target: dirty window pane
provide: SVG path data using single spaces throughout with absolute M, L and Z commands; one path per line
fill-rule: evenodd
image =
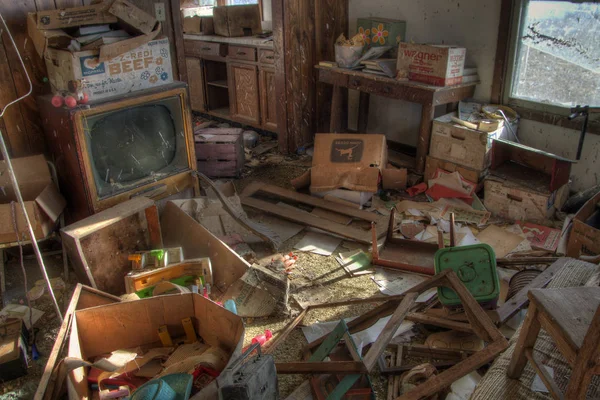
M 524 20 L 520 30 L 511 97 L 532 101 L 566 107 L 581 105 L 600 105 L 600 39 L 600 5 L 596 3 L 572 3 L 568 1 L 531 1 L 524 2 Z
M 254 4 L 258 4 L 258 0 L 229 0 L 228 4 L 233 5 Z

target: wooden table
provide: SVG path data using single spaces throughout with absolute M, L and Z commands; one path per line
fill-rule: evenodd
M 360 91 L 360 96 L 358 116 L 358 132 L 365 132 L 367 125 L 369 98 L 370 94 L 417 103 L 423 106 L 419 131 L 419 140 L 417 145 L 416 162 L 416 169 L 417 173 L 423 173 L 430 143 L 431 126 L 436 106 L 456 103 L 462 100 L 473 96 L 477 82 L 445 87 L 432 86 L 409 81 L 398 81 L 392 78 L 347 69 L 316 66 L 318 73 L 318 81 L 334 85 L 331 107 L 330 132 L 341 132 L 343 124 L 342 117 L 346 114 L 342 107 L 343 99 L 343 89 L 346 88 Z

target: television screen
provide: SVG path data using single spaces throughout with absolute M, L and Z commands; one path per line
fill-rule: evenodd
M 152 180 L 156 181 L 185 170 L 189 169 L 180 101 L 178 96 L 95 115 L 88 116 L 84 121 L 88 151 L 99 199 L 148 183 Z

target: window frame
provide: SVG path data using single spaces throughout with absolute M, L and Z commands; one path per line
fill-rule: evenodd
M 519 35 L 525 19 L 524 7 L 529 0 L 503 0 L 499 27 L 496 63 L 503 64 L 503 68 L 497 68 L 494 73 L 494 81 L 500 82 L 500 86 L 492 89 L 492 101 L 496 101 L 513 108 L 524 118 L 576 130 L 581 130 L 582 123 L 580 118 L 569 121 L 570 107 L 560 106 L 511 97 L 512 87 L 516 70 L 517 55 L 520 45 Z M 600 117 L 596 114 L 591 114 L 589 119 L 587 133 L 600 134 Z M 588 1 L 582 0 L 569 0 L 574 3 L 582 3 Z M 566 1 L 564 0 L 545 0 L 549 1 Z

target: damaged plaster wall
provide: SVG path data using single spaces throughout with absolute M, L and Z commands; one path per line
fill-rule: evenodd
M 396 0 L 372 0 L 368 2 L 356 0 L 349 0 L 349 16 L 350 36 L 356 32 L 356 20 L 360 17 L 376 16 L 407 21 L 407 40 L 419 43 L 439 43 L 460 45 L 467 48 L 466 66 L 473 66 L 477 67 L 481 82 L 477 87 L 474 98 L 481 101 L 490 101 L 501 2 L 496 0 L 426 0 L 422 1 Z M 373 96 L 370 102 L 368 132 L 385 134 L 391 140 L 410 145 L 416 146 L 421 109 L 420 105 Z M 563 128 L 528 120 L 521 120 L 519 135 L 523 143 L 566 157 L 574 158 L 579 135 L 578 131 Z M 587 134 L 581 160 L 572 169 L 572 190 L 581 190 L 600 183 L 600 136 L 595 134 Z M 356 129 L 358 93 L 351 90 L 349 102 L 349 128 Z M 436 116 L 445 113 L 444 107 L 438 107 Z

